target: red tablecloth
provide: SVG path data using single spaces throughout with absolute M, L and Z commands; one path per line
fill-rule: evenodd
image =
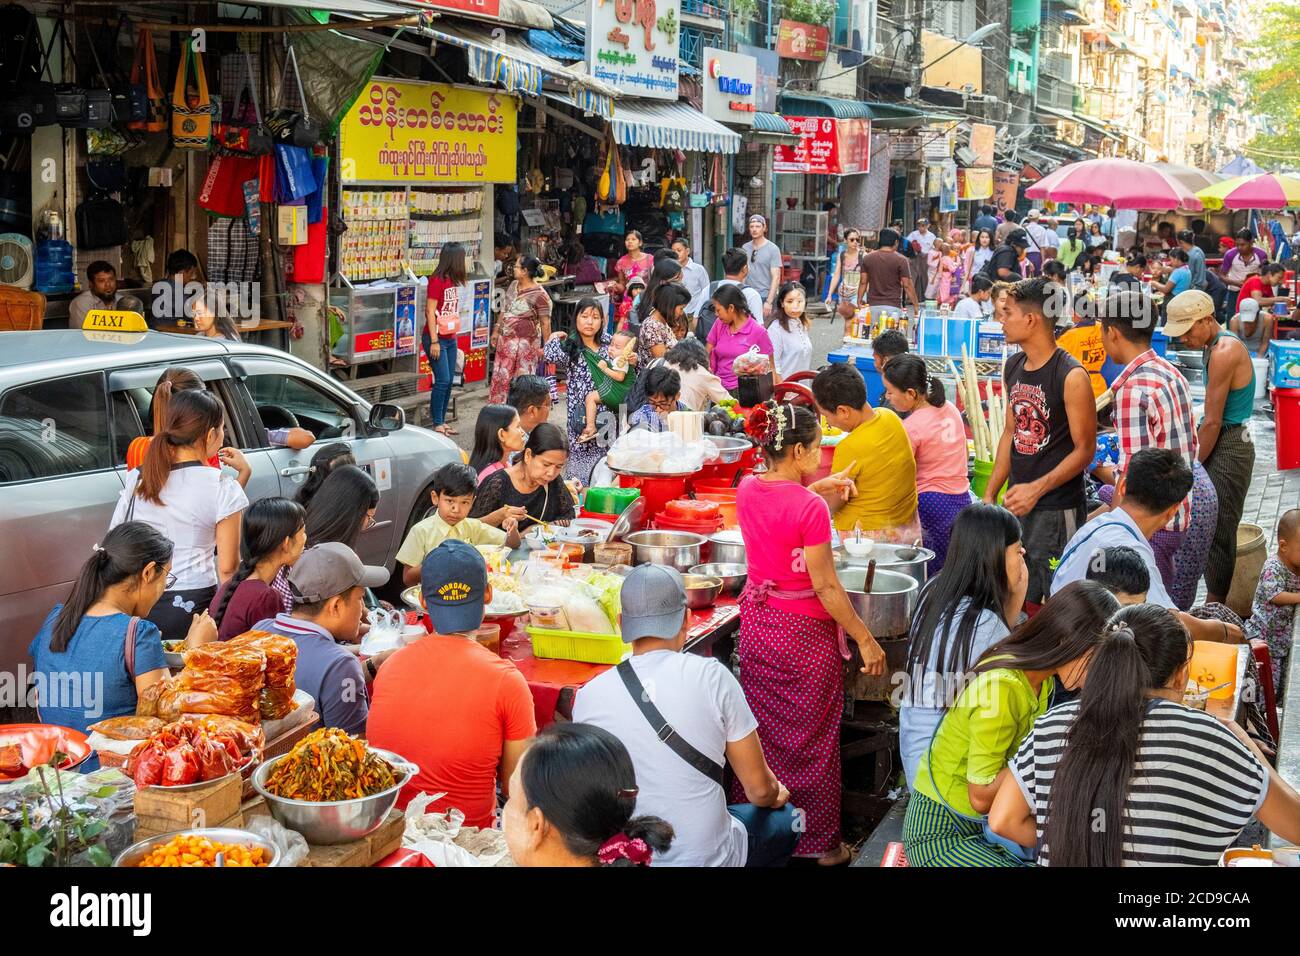
M 553 722 L 561 694 L 568 688 L 579 689 L 612 665 L 594 664 L 563 660 L 539 659 L 532 656 L 530 644 L 525 643 L 521 649 L 526 656 L 514 662 L 527 681 L 534 700 L 536 722 L 539 730 Z M 688 638 L 688 645 L 708 638 L 740 615 L 735 597 L 719 596 L 714 607 L 691 612 L 692 622 Z

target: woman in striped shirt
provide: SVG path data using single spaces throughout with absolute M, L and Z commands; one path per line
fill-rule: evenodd
M 1213 865 L 1254 816 L 1287 842 L 1300 841 L 1300 797 L 1278 776 L 1242 729 L 1182 704 L 1193 646 L 1187 631 L 1167 609 L 1149 603 L 1125 607 L 1115 614 L 1091 660 L 1081 698 L 1054 709 L 1038 721 L 1010 765 L 1012 774 L 1003 780 L 989 815 L 989 827 L 1000 836 L 1022 843 L 1039 842 L 1038 862 L 1060 866 Z

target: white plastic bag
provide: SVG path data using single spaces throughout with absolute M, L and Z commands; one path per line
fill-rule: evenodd
M 279 867 L 296 867 L 307 857 L 309 850 L 307 842 L 301 833 L 286 828 L 272 817 L 265 815 L 253 815 L 246 820 L 244 829 L 276 845 L 280 852 Z
M 677 435 L 670 432 L 655 433 L 642 429 L 635 429 L 620 437 L 611 448 L 607 458 L 610 467 L 621 471 L 642 474 L 686 474 L 700 470 L 708 457 L 708 450 L 703 442 L 687 444 Z
M 422 793 L 414 797 L 405 809 L 406 823 L 402 846 L 424 854 L 436 867 L 484 867 L 513 865 L 502 831 L 464 826 L 464 813 L 454 807 L 444 812 L 426 812 L 429 805 L 444 797 L 445 793 L 430 794 Z
M 757 376 L 770 375 L 772 371 L 771 358 L 767 355 L 760 352 L 756 344 L 746 352 L 736 357 L 732 364 L 734 373 L 738 376 Z

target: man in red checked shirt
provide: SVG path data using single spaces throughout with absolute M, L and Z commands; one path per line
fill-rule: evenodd
M 1150 298 L 1139 291 L 1115 291 L 1098 303 L 1103 345 L 1111 360 L 1124 366 L 1112 383 L 1120 458 L 1117 467 L 1102 466 L 1093 470 L 1093 476 L 1113 487 L 1132 454 L 1146 446 L 1179 452 L 1194 472 L 1193 490 L 1164 530 L 1157 532 L 1151 542 L 1166 590 L 1179 608 L 1187 611 L 1194 599 L 1199 578 L 1203 572 L 1217 512 L 1217 499 L 1208 475 L 1197 460 L 1198 442 L 1188 385 L 1181 373 L 1150 347 L 1158 310 Z

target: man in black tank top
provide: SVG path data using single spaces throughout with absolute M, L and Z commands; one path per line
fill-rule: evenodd
M 1007 419 L 984 500 L 993 503 L 1005 479 L 1009 483 L 1003 505 L 1021 520 L 1029 579 L 1026 601 L 1040 604 L 1048 596 L 1054 568 L 1070 538 L 1087 519 L 1083 474 L 1094 456 L 1097 425 L 1095 399 L 1087 371 L 1070 354 L 1056 346 L 1053 331 L 1056 320 L 1067 308 L 1068 294 L 1062 286 L 1044 277 L 1017 282 L 1008 295 L 1004 318 L 1004 331 L 1008 345 L 1018 345 L 1023 350 L 1007 359 L 1003 386 L 1007 404 Z

